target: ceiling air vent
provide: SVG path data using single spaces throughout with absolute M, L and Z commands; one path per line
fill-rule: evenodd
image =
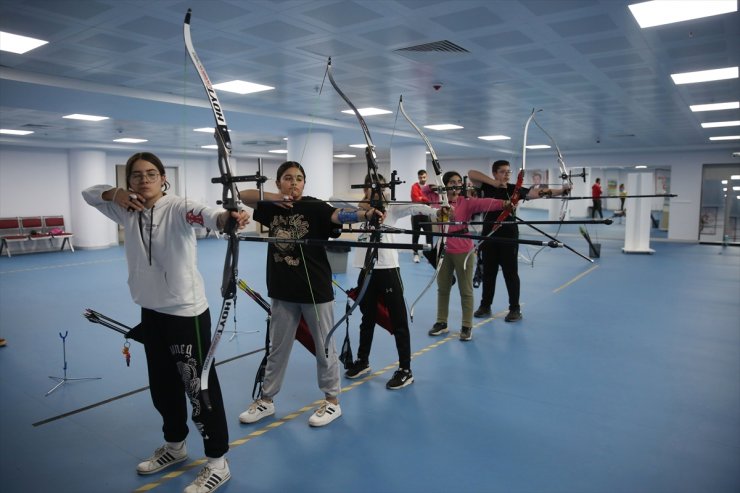
M 395 50 L 397 52 L 402 52 L 402 54 L 409 52 L 427 53 L 432 52 L 461 53 L 469 53 L 469 51 L 448 40 L 442 40 L 408 47 Z
M 447 40 L 443 40 L 397 49 L 393 52 L 415 62 L 428 63 L 440 63 L 459 60 L 461 56 L 466 56 L 471 52 Z

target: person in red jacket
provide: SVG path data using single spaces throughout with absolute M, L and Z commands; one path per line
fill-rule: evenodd
M 427 232 L 426 237 L 426 244 L 433 244 L 431 234 L 432 228 L 430 224 L 421 224 L 430 222 L 430 218 L 423 215 L 413 215 L 411 218 L 412 229 L 414 232 L 412 236 L 412 243 L 418 244 L 421 229 Z M 428 200 L 422 192 L 422 187 L 426 184 L 427 178 L 427 172 L 424 168 L 418 171 L 418 182 L 413 184 L 411 188 L 411 201 L 428 205 Z M 414 250 L 413 255 L 413 262 L 418 263 L 420 262 L 418 250 Z
M 603 218 L 602 209 L 602 203 L 601 199 L 602 191 L 600 183 L 600 178 L 596 178 L 594 185 L 592 187 L 592 196 L 593 204 L 591 216 L 592 220 L 594 218 L 597 210 L 600 218 Z

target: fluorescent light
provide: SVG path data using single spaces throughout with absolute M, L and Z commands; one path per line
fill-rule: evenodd
M 510 140 L 511 138 L 507 136 L 503 135 L 488 135 L 484 136 L 479 136 L 478 138 L 482 140 L 489 141 L 506 140 Z
M 727 127 L 740 126 L 740 121 L 725 121 L 723 122 L 711 122 L 703 123 L 700 125 L 704 128 L 710 128 Z
M 731 175 L 730 179 L 733 180 L 740 180 L 740 175 Z
M 281 149 L 277 149 L 273 150 L 268 150 L 269 153 L 282 154 L 287 154 L 288 152 L 287 150 Z
M 226 82 L 213 85 L 213 88 L 224 91 L 236 93 L 241 95 L 259 92 L 274 89 L 274 87 L 238 80 L 234 80 L 232 81 Z
M 637 165 L 636 164 L 635 169 L 646 169 L 647 167 L 647 165 Z
M 736 101 L 735 102 L 715 103 L 709 104 L 695 105 L 691 105 L 690 108 L 692 112 L 713 111 L 731 109 L 736 109 L 740 108 L 740 102 Z
M 728 184 L 728 181 L 726 180 L 721 180 L 721 184 L 726 185 Z
M 541 144 L 539 145 L 527 145 L 526 148 L 529 149 L 537 150 L 538 149 L 548 149 L 551 147 L 548 145 Z
M 712 141 L 732 140 L 740 140 L 740 135 L 736 135 L 732 136 L 726 136 L 710 137 L 709 140 Z
M 124 143 L 139 143 L 148 142 L 148 140 L 147 139 L 127 138 L 118 138 L 120 139 L 116 139 L 112 140 L 115 142 Z
M 738 67 L 729 67 L 725 68 L 691 72 L 681 73 L 675 74 L 671 74 L 672 79 L 676 85 L 713 81 L 739 78 L 738 77 Z
M 358 148 L 365 149 L 367 146 L 367 144 L 352 144 L 348 146 L 352 148 Z
M 734 191 L 740 191 L 740 186 L 733 186 L 732 189 Z
M 465 127 L 453 124 L 437 124 L 435 125 L 427 125 L 423 127 L 426 128 L 433 130 L 448 130 L 461 129 Z
M 645 28 L 712 16 L 737 11 L 737 0 L 660 0 L 658 1 L 650 1 L 629 5 L 629 9 L 641 28 Z
M 366 108 L 360 108 L 357 110 L 361 116 L 372 116 L 391 113 L 391 111 L 381 109 L 372 107 L 368 107 Z M 349 114 L 354 115 L 354 111 L 350 110 L 344 110 L 341 112 Z
M 213 127 L 200 127 L 202 128 L 197 128 L 193 129 L 193 131 L 198 132 L 209 133 L 213 133 L 215 132 L 215 128 Z
M 218 149 L 218 145 L 216 144 L 209 144 L 207 145 L 201 145 L 200 147 L 203 149 Z
M 29 37 L 9 33 L 0 31 L 0 51 L 5 51 L 17 54 L 23 54 L 49 42 Z
M 101 121 L 109 119 L 109 117 L 81 114 L 69 114 L 71 115 L 66 115 L 61 118 L 69 119 L 89 121 Z
M 15 135 L 23 136 L 24 135 L 28 135 L 34 133 L 33 131 L 16 130 L 10 129 L 0 129 L 0 134 Z
M 356 157 L 356 155 L 350 154 L 338 154 L 333 156 L 333 157 L 338 158 L 352 158 Z

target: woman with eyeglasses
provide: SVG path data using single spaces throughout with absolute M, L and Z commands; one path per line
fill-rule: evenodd
M 515 322 L 522 318 L 520 306 L 520 279 L 518 275 L 518 244 L 483 241 L 478 252 L 482 257 L 482 292 L 480 305 L 473 315 L 477 318 L 491 317 L 491 306 L 494 298 L 496 278 L 500 266 L 502 271 L 509 297 L 509 311 L 505 318 L 505 322 Z M 509 182 L 512 173 L 509 162 L 505 160 L 497 160 L 492 165 L 492 178 L 477 170 L 469 170 L 468 175 L 474 186 L 480 187 L 480 196 L 507 200 L 511 199 L 516 186 Z M 567 186 L 560 189 L 521 187 L 519 196 L 524 200 L 530 200 L 548 196 L 560 196 L 568 190 Z M 498 238 L 508 238 L 515 239 L 519 237 L 516 220 L 510 216 L 492 236 Z M 494 227 L 493 222 L 498 220 L 500 212 L 491 210 L 484 215 L 483 220 L 482 236 L 490 234 Z
M 200 378 L 203 361 L 211 344 L 211 318 L 202 278 L 197 268 L 195 226 L 222 230 L 230 216 L 235 218 L 240 229 L 250 220 L 247 211 L 228 211 L 210 208 L 189 199 L 167 194 L 169 186 L 161 160 L 153 153 L 141 152 L 129 157 L 125 169 L 127 189 L 102 185 L 93 186 L 81 192 L 85 201 L 124 228 L 125 248 L 128 266 L 128 284 L 133 301 L 141 307 L 141 322 L 152 401 L 163 420 L 164 445 L 137 466 L 137 474 L 146 475 L 155 473 L 187 459 L 186 438 L 188 431 L 186 395 L 192 406 L 192 419 L 203 438 L 204 448 L 208 461 L 195 482 L 185 489 L 186 493 L 201 491 L 204 480 L 219 485 L 231 478 L 228 464 L 224 456 L 229 447 L 226 417 L 215 365 L 209 373 L 209 396 L 213 407 L 210 412 L 200 399 Z

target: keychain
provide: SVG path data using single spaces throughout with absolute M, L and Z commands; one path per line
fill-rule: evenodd
M 130 364 L 131 357 L 129 349 L 130 346 L 130 342 L 126 341 L 122 350 L 122 354 L 124 355 L 126 362 L 127 368 L 128 366 L 129 368 Z

